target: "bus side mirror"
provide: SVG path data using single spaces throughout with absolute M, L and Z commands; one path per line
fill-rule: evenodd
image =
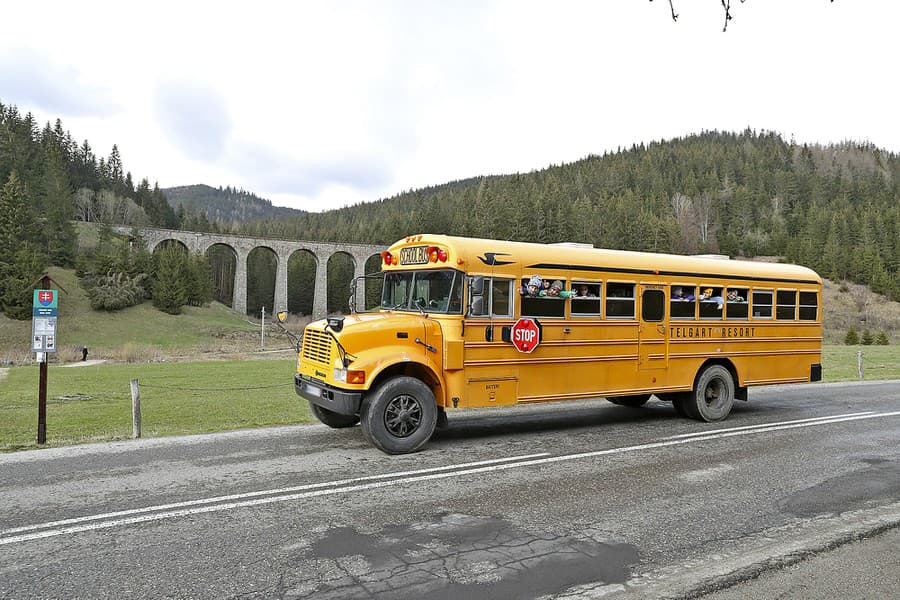
M 474 296 L 483 296 L 484 292 L 484 277 L 479 276 L 472 278 L 470 286 L 470 293 Z

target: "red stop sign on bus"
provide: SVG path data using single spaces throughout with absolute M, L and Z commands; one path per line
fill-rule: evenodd
M 536 320 L 529 318 L 519 318 L 512 327 L 510 331 L 511 342 L 518 351 L 524 353 L 530 353 L 540 344 L 541 338 L 541 326 Z

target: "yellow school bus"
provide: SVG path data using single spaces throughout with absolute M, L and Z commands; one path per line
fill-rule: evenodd
M 735 399 L 746 400 L 748 386 L 821 381 L 821 278 L 809 268 L 793 265 L 599 249 L 580 244 L 538 244 L 434 235 L 416 235 L 398 241 L 382 253 L 383 295 L 378 310 L 315 321 L 304 329 L 295 378 L 296 393 L 308 400 L 317 419 L 334 428 L 360 425 L 368 441 L 389 454 L 419 450 L 446 421 L 447 410 L 602 397 L 616 404 L 639 407 L 652 396 L 672 403 L 679 414 L 708 422 L 725 419 Z

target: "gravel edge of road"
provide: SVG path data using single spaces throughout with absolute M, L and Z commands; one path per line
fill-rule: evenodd
M 687 600 L 699 598 L 753 579 L 764 573 L 785 568 L 847 544 L 873 537 L 900 526 L 900 501 L 886 506 L 847 512 L 837 515 L 813 518 L 772 530 L 760 532 L 733 552 L 724 551 L 698 560 L 691 560 L 638 576 L 617 591 L 624 592 L 624 596 L 650 597 L 671 600 Z

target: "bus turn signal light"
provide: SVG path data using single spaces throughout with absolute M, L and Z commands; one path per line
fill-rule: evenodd
M 346 378 L 348 384 L 364 384 L 366 377 L 365 371 L 359 370 L 348 370 Z

